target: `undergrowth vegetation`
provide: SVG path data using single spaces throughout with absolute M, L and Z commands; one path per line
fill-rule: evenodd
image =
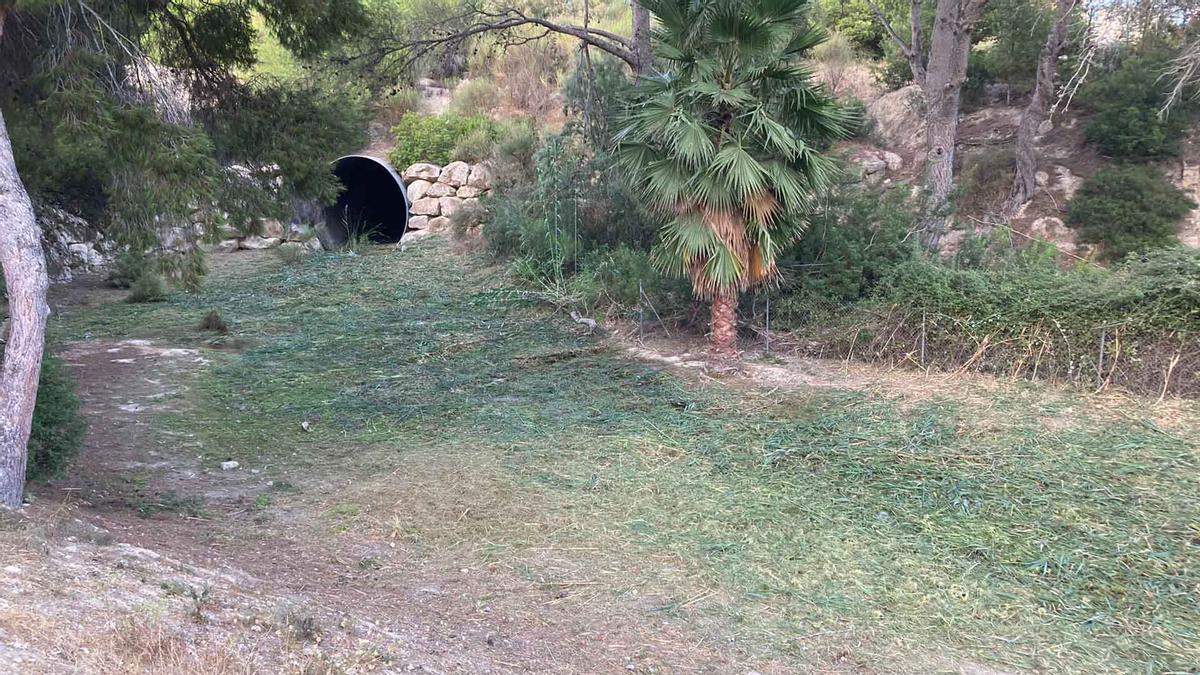
M 693 382 L 614 352 L 564 318 L 532 308 L 525 292 L 482 259 L 448 257 L 435 240 L 405 250 L 309 257 L 296 267 L 269 263 L 225 270 L 197 295 L 176 294 L 155 305 L 119 304 L 62 318 L 54 327 L 59 337 L 149 338 L 179 345 L 204 344 L 195 317 L 215 309 L 248 340 L 242 353 L 214 352 L 193 388 L 194 409 L 162 420 L 172 431 L 189 434 L 207 466 L 231 457 L 279 482 L 319 491 L 333 476 L 350 486 L 337 500 L 354 510 L 328 522 L 329 537 L 371 535 L 463 561 L 475 561 L 564 591 L 553 602 L 635 604 L 741 649 L 807 670 L 820 670 L 847 646 L 880 671 L 933 671 L 966 662 L 1017 670 L 1184 672 L 1200 659 L 1195 537 L 1197 477 L 1195 426 L 1155 421 L 1141 401 L 1122 399 L 1113 410 L 1068 391 L 1015 384 L 949 391 L 889 387 L 885 396 L 835 388 L 782 388 L 763 395 Z M 1180 294 L 1195 293 L 1195 271 L 1172 252 L 1090 290 L 1081 282 L 1054 306 L 1090 302 L 1097 317 L 1135 298 L 1161 327 L 1196 321 L 1195 314 L 1179 317 Z M 983 316 L 993 305 L 964 308 L 951 289 L 970 284 L 973 296 L 998 299 L 1052 283 L 1049 273 L 1031 274 L 1025 287 L 999 286 L 984 272 L 925 270 L 903 261 L 892 292 L 926 298 L 932 310 Z M 262 515 L 303 504 L 280 492 Z

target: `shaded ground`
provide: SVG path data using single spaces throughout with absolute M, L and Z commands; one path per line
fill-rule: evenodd
M 294 267 L 244 253 L 221 257 L 206 292 L 155 305 L 82 306 L 94 293 L 68 294 L 53 331 L 75 371 L 92 427 L 84 454 L 64 479 L 37 488 L 23 518 L 6 518 L 0 562 L 0 670 L 31 672 L 255 672 L 964 672 L 1186 670 L 1198 662 L 1196 410 L 1187 404 L 1093 397 L 1021 383 L 933 378 L 750 355 L 750 376 L 714 379 L 684 366 L 687 343 L 646 343 L 634 359 L 523 302 L 498 271 L 448 252 L 436 237 L 401 252 L 389 247 L 365 256 L 323 254 Z M 234 330 L 225 337 L 197 331 L 199 317 L 218 308 Z

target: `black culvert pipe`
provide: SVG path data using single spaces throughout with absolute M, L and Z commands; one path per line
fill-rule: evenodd
M 380 159 L 364 155 L 348 155 L 334 161 L 333 172 L 344 187 L 336 202 L 324 209 L 324 225 L 319 231 L 323 245 L 328 249 L 340 249 L 352 235 L 366 234 L 374 243 L 397 243 L 406 231 L 409 214 L 409 204 L 403 179 L 390 164 Z

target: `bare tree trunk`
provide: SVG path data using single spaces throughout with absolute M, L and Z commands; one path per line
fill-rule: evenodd
M 950 218 L 950 201 L 954 188 L 954 165 L 962 86 L 965 82 L 973 32 L 980 19 L 987 0 L 938 0 L 924 80 L 921 84 L 927 102 L 926 161 L 925 171 L 928 194 L 926 224 L 923 238 L 928 249 L 935 252 L 939 250 L 940 242 Z
M 711 313 L 710 356 L 715 361 L 730 361 L 737 358 L 736 339 L 736 324 L 737 292 L 719 294 L 713 297 L 711 304 Z
M 1049 106 L 1055 91 L 1055 81 L 1059 56 L 1069 41 L 1069 30 L 1072 16 L 1077 0 L 1058 0 L 1056 18 L 1039 55 L 1035 85 L 1029 102 L 1023 112 L 1019 122 L 1015 153 L 1015 173 L 1014 182 L 1005 206 L 1005 215 L 1012 217 L 1034 196 L 1036 189 L 1036 173 L 1039 159 L 1035 146 L 1035 138 L 1048 113 Z
M 955 148 L 962 87 L 966 80 L 967 65 L 973 34 L 988 0 L 936 0 L 934 24 L 928 54 L 924 54 L 921 21 L 922 0 L 910 0 L 909 37 L 907 43 L 890 24 L 881 10 L 872 1 L 868 0 L 876 16 L 894 42 L 899 46 L 909 63 L 915 82 L 921 87 L 927 102 L 926 157 L 925 177 L 928 199 L 922 239 L 929 249 L 936 253 L 950 217 L 950 201 L 954 188 Z
M 29 197 L 17 172 L 11 144 L 3 117 L 0 112 L 0 260 L 6 285 L 10 330 L 4 349 L 0 383 L 0 505 L 18 507 L 22 504 L 27 458 L 27 446 L 38 385 L 43 350 L 45 325 L 48 312 L 46 296 L 48 282 L 39 231 Z
M 653 67 L 650 32 L 651 28 L 651 20 L 649 11 L 636 0 L 631 0 L 633 18 L 632 23 L 632 49 L 635 62 L 635 70 L 638 75 L 648 74 Z

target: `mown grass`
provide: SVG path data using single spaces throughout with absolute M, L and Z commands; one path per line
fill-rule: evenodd
M 202 314 L 216 308 L 246 349 L 240 353 L 213 351 L 194 415 L 165 421 L 200 437 L 214 462 L 229 457 L 302 487 L 356 482 L 332 496 L 318 517 L 336 532 L 355 527 L 388 531 L 422 550 L 451 550 L 505 565 L 550 587 L 582 575 L 622 601 L 653 592 L 655 610 L 696 621 L 751 652 L 783 657 L 809 668 L 839 642 L 856 645 L 857 659 L 884 670 L 917 670 L 962 658 L 1030 670 L 1097 672 L 1190 672 L 1200 667 L 1200 497 L 1195 424 L 1163 430 L 1135 402 L 1121 414 L 1092 414 L 1072 396 L 1027 385 L 1001 390 L 986 403 L 821 390 L 766 394 L 713 386 L 700 388 L 662 369 L 633 361 L 574 330 L 572 323 L 518 301 L 502 273 L 475 259 L 454 256 L 437 240 L 401 253 L 388 249 L 362 256 L 322 255 L 290 267 L 269 260 L 220 273 L 199 295 L 177 295 L 155 306 L 111 305 L 70 318 L 56 328 L 60 337 L 150 338 L 192 345 L 211 339 L 194 329 Z

